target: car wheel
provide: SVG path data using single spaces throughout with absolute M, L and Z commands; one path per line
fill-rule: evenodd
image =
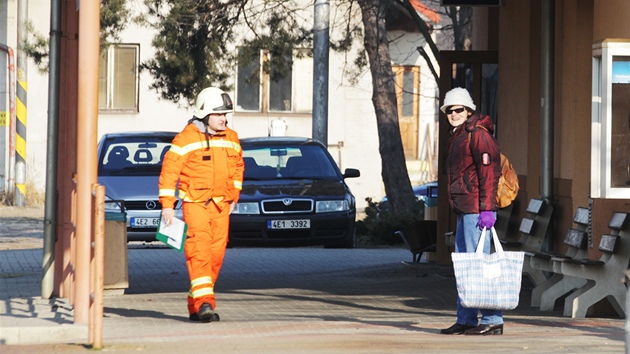
M 332 249 L 351 248 L 355 248 L 356 234 L 354 227 L 353 226 L 352 232 L 349 233 L 350 236 L 345 238 L 344 240 L 337 243 L 326 245 L 325 248 Z

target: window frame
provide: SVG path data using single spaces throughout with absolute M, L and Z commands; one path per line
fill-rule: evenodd
M 99 62 L 99 105 L 98 109 L 99 113 L 122 113 L 126 114 L 133 113 L 139 113 L 139 92 L 140 80 L 139 76 L 140 54 L 140 44 L 134 43 L 119 43 L 108 46 L 101 55 Z M 135 58 L 133 66 L 134 90 L 133 107 L 115 107 L 114 104 L 116 85 L 116 62 L 115 58 L 117 49 L 127 49 L 131 48 L 135 50 Z M 102 77 L 101 72 L 104 61 L 106 65 L 105 74 L 105 88 L 106 90 L 105 97 L 106 104 L 102 107 L 100 103 L 101 88 L 101 83 Z
M 630 57 L 630 42 L 609 39 L 593 45 L 592 68 L 592 113 L 591 146 L 591 198 L 620 199 L 630 199 L 630 187 L 612 187 L 612 170 L 611 166 L 612 156 L 612 127 L 613 123 L 612 106 L 613 63 L 615 57 Z
M 291 98 L 290 109 L 286 110 L 271 109 L 270 95 L 272 82 L 271 83 L 270 75 L 262 70 L 264 63 L 273 60 L 268 50 L 264 49 L 260 50 L 258 80 L 259 84 L 258 109 L 253 110 L 240 108 L 239 101 L 241 94 L 239 84 L 242 80 L 239 76 L 241 72 L 241 67 L 237 64 L 235 84 L 235 113 L 248 114 L 248 113 L 261 114 L 268 114 L 270 113 L 283 115 L 292 114 L 312 114 L 312 94 L 313 72 L 313 64 L 312 57 L 307 55 L 302 58 L 298 58 L 297 52 L 302 51 L 313 51 L 309 48 L 297 48 L 293 50 L 292 61 L 292 65 L 290 77 L 291 84 L 290 91 Z M 302 89 L 298 90 L 299 83 L 303 82 L 305 74 L 310 81 L 308 85 L 301 85 Z M 309 71 L 301 72 L 297 72 L 296 67 L 301 68 L 307 68 Z M 304 58 L 308 58 L 308 62 L 304 63 L 300 63 Z M 306 109 L 300 109 L 300 107 L 306 107 Z

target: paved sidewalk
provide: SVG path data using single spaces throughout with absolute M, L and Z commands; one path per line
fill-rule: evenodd
M 407 265 L 401 262 L 411 260 L 411 254 L 405 249 L 367 249 L 333 250 L 317 248 L 289 248 L 285 249 L 243 248 L 228 249 L 223 269 L 216 287 L 217 309 L 222 321 L 206 324 L 188 322 L 186 309 L 187 279 L 183 256 L 176 251 L 157 245 L 145 247 L 129 244 L 129 286 L 124 295 L 112 295 L 105 298 L 103 341 L 106 352 L 192 353 L 279 353 L 417 353 L 503 353 L 513 351 L 536 353 L 624 353 L 625 320 L 614 318 L 588 318 L 580 321 L 564 317 L 561 311 L 543 312 L 529 306 L 531 288 L 524 282 L 520 306 L 513 311 L 505 312 L 505 334 L 501 336 L 478 337 L 440 335 L 438 330 L 454 323 L 456 290 L 451 267 L 428 264 Z M 72 308 L 65 299 L 40 299 L 41 249 L 0 250 L 0 353 L 54 353 L 89 352 L 87 326 L 73 324 Z

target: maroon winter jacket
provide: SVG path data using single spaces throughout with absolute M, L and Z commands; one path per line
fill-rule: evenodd
M 498 209 L 496 202 L 498 183 L 501 173 L 500 149 L 492 134 L 494 130 L 494 126 L 489 116 L 482 116 L 478 114 L 474 114 L 463 124 L 459 126 L 452 131 L 446 156 L 447 186 L 450 204 L 455 211 L 460 214 L 475 214 L 481 211 L 494 211 Z M 479 124 L 487 129 L 479 128 Z

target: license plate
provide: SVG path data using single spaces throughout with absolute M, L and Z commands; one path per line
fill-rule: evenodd
M 132 217 L 130 221 L 130 225 L 131 227 L 142 228 L 152 228 L 157 227 L 159 222 L 159 218 L 148 218 Z
M 301 219 L 299 220 L 268 220 L 268 229 L 306 229 L 310 228 L 310 219 Z

